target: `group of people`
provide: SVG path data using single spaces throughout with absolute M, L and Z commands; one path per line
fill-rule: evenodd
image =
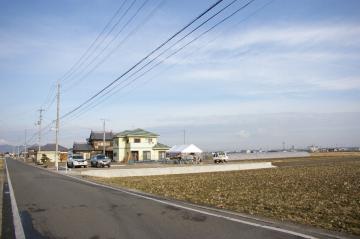
M 194 154 L 191 154 L 187 155 L 180 155 L 179 157 L 179 161 L 180 165 L 182 163 L 187 163 L 200 164 L 202 161 L 201 157 L 198 155 Z

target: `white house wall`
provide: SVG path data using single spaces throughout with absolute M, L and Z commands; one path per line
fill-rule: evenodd
M 129 137 L 115 137 L 114 140 L 113 148 L 114 158 L 115 161 L 123 162 L 126 157 L 128 157 L 128 153 L 129 154 L 131 155 L 131 151 L 138 151 L 138 157 L 139 161 L 143 161 L 143 152 L 146 151 L 150 151 L 152 161 L 153 160 L 158 160 L 158 154 L 159 150 L 153 150 L 153 148 L 157 143 L 158 141 L 156 137 L 137 137 L 131 136 Z M 135 143 L 135 139 L 137 139 L 140 138 L 140 143 Z M 149 143 L 149 139 L 152 139 L 152 142 Z M 129 141 L 127 144 L 127 140 Z

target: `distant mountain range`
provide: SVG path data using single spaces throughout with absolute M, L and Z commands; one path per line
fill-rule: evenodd
M 2 144 L 4 145 L 0 145 L 0 153 L 5 153 L 7 152 L 12 153 L 14 149 L 16 154 L 17 152 L 17 146 L 15 146 L 15 149 L 13 145 Z M 20 146 L 19 151 L 20 149 L 20 152 L 24 151 L 24 146 L 22 146 L 24 145 Z M 28 145 L 27 148 L 36 146 L 37 148 L 37 144 L 33 144 L 35 145 Z
M 4 153 L 7 152 L 13 152 L 13 148 L 14 149 L 12 145 L 0 145 L 0 152 Z

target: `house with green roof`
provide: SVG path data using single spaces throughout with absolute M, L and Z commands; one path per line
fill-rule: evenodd
M 170 147 L 166 145 L 159 143 L 158 140 L 159 135 L 142 129 L 136 129 L 134 130 L 126 130 L 117 134 L 113 138 L 113 160 L 126 163 L 130 160 L 137 161 L 157 160 L 165 158 L 166 152 Z

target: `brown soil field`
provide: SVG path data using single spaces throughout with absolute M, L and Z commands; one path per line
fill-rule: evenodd
M 309 155 L 316 157 L 321 156 L 338 157 L 356 156 L 360 156 L 360 152 L 318 152 L 316 153 L 312 153 Z
M 279 168 L 268 169 L 211 173 L 140 177 L 116 178 L 91 178 L 94 180 L 111 185 L 135 189 L 165 197 L 228 210 L 289 222 L 304 224 L 331 230 L 360 235 L 360 156 L 346 156 L 342 157 L 325 156 L 319 157 L 280 159 L 266 160 L 271 162 Z

